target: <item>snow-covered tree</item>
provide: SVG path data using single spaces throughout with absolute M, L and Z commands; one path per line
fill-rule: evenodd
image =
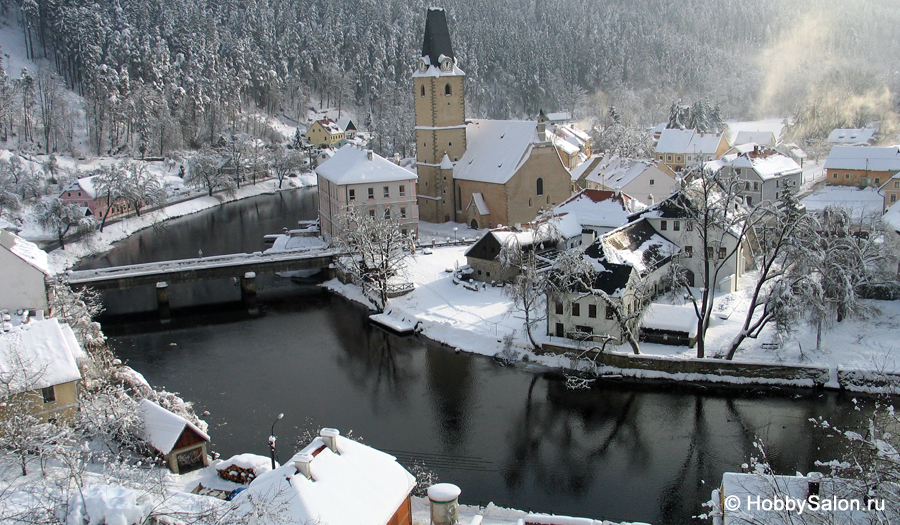
M 347 251 L 350 255 L 340 260 L 340 266 L 375 304 L 379 311 L 383 311 L 387 303 L 388 293 L 394 284 L 394 279 L 402 277 L 412 243 L 408 235 L 403 235 L 396 216 L 387 217 L 373 209 L 366 211 L 364 207 L 349 208 L 342 216 L 343 227 L 340 236 L 334 239 L 337 245 Z
M 96 229 L 96 222 L 92 217 L 87 217 L 80 207 L 74 203 L 69 203 L 58 198 L 53 198 L 36 206 L 38 222 L 45 230 L 49 230 L 56 235 L 62 249 L 65 249 L 64 238 L 70 232 L 85 233 Z
M 125 168 L 126 172 L 122 197 L 139 218 L 143 208 L 148 206 L 152 207 L 164 205 L 167 199 L 165 189 L 160 185 L 159 178 L 147 170 L 146 165 L 142 162 L 131 162 Z
M 303 166 L 304 160 L 306 157 L 301 149 L 287 149 L 280 146 L 275 146 L 269 154 L 269 161 L 272 171 L 278 181 L 278 187 L 281 188 L 284 181 L 288 176 L 299 171 Z
M 187 184 L 193 187 L 201 188 L 205 188 L 211 197 L 215 191 L 223 190 L 229 194 L 233 194 L 236 189 L 236 182 L 232 176 L 223 172 L 220 168 L 221 159 L 211 148 L 203 148 L 192 157 L 189 162 L 189 169 L 186 179 Z

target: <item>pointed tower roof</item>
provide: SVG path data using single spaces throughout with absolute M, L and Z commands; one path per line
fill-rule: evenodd
M 422 56 L 428 56 L 430 60 L 431 65 L 437 66 L 441 55 L 452 58 L 455 58 L 452 48 L 450 36 L 445 13 L 444 8 L 429 8 L 427 14 L 423 45 Z

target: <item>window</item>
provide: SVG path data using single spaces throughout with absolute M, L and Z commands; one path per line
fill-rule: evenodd
M 667 155 L 667 162 L 671 162 L 672 160 L 672 155 Z
M 689 245 L 684 247 L 684 251 L 686 259 L 687 258 L 692 258 L 693 254 L 693 247 Z
M 543 178 L 538 178 L 536 182 L 536 195 L 540 196 L 544 194 L 543 182 Z
M 848 173 L 845 174 L 845 179 L 850 179 L 850 174 Z
M 880 177 L 875 177 L 874 180 L 874 184 L 879 185 L 880 183 Z
M 402 196 L 406 196 L 406 192 L 405 185 L 400 185 L 399 188 L 399 196 L 404 197 Z
M 591 334 L 594 332 L 593 331 L 592 327 L 580 325 L 576 325 L 576 330 L 581 333 L 584 334 Z
M 650 179 L 649 181 L 649 185 L 652 186 L 656 185 L 655 184 L 655 180 L 654 179 Z
M 368 199 L 374 199 L 374 188 L 370 187 L 367 189 L 368 195 Z
M 563 314 L 563 304 L 560 302 L 556 302 L 555 305 L 555 313 L 559 315 Z
M 900 189 L 900 181 L 895 181 L 893 185 L 894 189 Z
M 528 200 L 528 206 L 529 208 L 532 207 L 532 200 L 530 197 Z
M 400 217 L 403 218 L 407 218 L 406 209 L 406 207 L 400 207 Z
M 348 200 L 353 201 L 355 200 L 355 189 L 349 189 L 348 192 Z
M 572 316 L 580 316 L 580 304 L 578 303 L 572 303 Z
M 676 221 L 678 220 L 674 221 L 673 222 L 673 230 L 676 231 L 680 231 L 680 221 Z
M 890 202 L 892 203 L 896 202 L 897 196 L 897 194 L 891 194 L 890 197 Z
M 607 320 L 612 320 L 614 317 L 614 311 L 612 306 L 608 305 L 607 304 L 605 311 L 605 316 Z
M 389 220 L 391 217 L 391 213 L 390 208 L 386 208 L 383 215 L 384 219 Z
M 707 259 L 713 259 L 714 255 L 714 251 L 713 247 L 707 247 Z
M 689 221 L 686 224 L 686 231 L 693 231 L 693 223 Z
M 452 89 L 450 84 L 448 83 L 446 84 L 445 85 L 445 96 L 451 96 L 452 94 Z
M 834 173 L 833 176 L 834 179 L 837 179 L 838 178 L 838 174 L 836 173 Z
M 82 195 L 82 194 L 80 191 L 77 193 L 78 197 L 81 197 Z M 849 175 L 848 176 L 849 178 Z
M 422 84 L 420 94 L 421 92 L 421 97 L 425 97 L 425 88 Z
M 588 305 L 588 317 L 591 318 L 597 318 L 597 305 L 593 304 L 589 304 L 591 305 Z
M 682 157 L 680 156 L 676 156 L 676 162 L 682 162 Z
M 383 197 L 385 198 L 389 198 L 390 196 L 389 186 L 384 186 L 383 189 Z
M 754 191 L 758 191 L 759 187 L 759 183 L 757 182 L 753 182 L 753 189 Z
M 718 258 L 721 259 L 725 259 L 727 254 L 727 248 L 725 247 L 720 247 L 719 249 Z
M 564 325 L 560 323 L 556 323 L 555 328 L 555 335 L 558 337 L 564 337 Z
M 44 404 L 45 403 L 56 401 L 55 391 L 54 386 L 50 386 L 42 389 L 41 390 Z
M 375 216 L 375 211 L 374 209 L 370 209 L 369 212 L 369 216 L 372 218 L 376 217 Z
M 660 228 L 662 231 L 666 231 L 667 229 L 667 222 L 666 220 L 662 220 L 660 223 Z

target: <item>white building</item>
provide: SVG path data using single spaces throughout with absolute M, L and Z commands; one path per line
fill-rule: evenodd
M 645 204 L 652 204 L 660 201 L 669 196 L 678 183 L 678 179 L 674 171 L 663 162 L 631 159 L 613 156 L 604 158 L 594 157 L 571 171 L 578 187 L 623 192 Z
M 743 152 L 732 158 L 727 157 L 719 160 L 714 169 L 718 168 L 723 170 L 723 175 L 727 177 L 732 175 L 745 181 L 745 185 L 742 194 L 748 206 L 754 206 L 764 201 L 777 201 L 784 192 L 796 193 L 802 183 L 802 168 L 795 160 L 772 149 L 754 145 L 749 151 Z
M 338 235 L 343 227 L 341 217 L 351 208 L 355 208 L 362 214 L 396 221 L 403 234 L 416 235 L 418 227 L 418 209 L 416 195 L 416 174 L 389 161 L 369 150 L 362 149 L 352 145 L 347 145 L 335 152 L 334 156 L 320 165 L 316 170 L 318 180 L 319 216 L 322 235 L 326 240 Z
M 32 243 L 4 230 L 0 230 L 0 265 L 3 275 L 0 279 L 0 309 L 7 309 L 14 312 L 20 310 L 48 310 L 46 278 L 51 275 L 49 267 L 47 253 L 42 250 Z

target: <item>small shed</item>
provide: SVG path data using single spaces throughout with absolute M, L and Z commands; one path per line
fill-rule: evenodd
M 679 346 L 687 346 L 692 348 L 697 342 L 697 319 L 692 306 L 679 306 L 654 303 L 644 316 L 639 333 L 640 340 L 646 342 Z
M 145 439 L 163 455 L 170 470 L 178 475 L 209 465 L 209 458 L 207 454 L 207 445 L 210 440 L 209 436 L 184 418 L 166 409 L 151 401 L 144 399 L 140 404 L 144 422 Z

